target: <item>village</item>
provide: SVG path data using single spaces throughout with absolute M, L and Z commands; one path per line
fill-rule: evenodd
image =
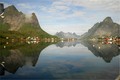
M 98 41 L 102 42 L 104 44 L 115 44 L 120 45 L 120 37 L 116 37 L 118 36 L 114 37 L 110 36 L 112 37 L 106 37 L 98 38 Z

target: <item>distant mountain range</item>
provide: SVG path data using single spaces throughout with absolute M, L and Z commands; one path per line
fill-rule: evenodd
M 36 13 L 29 14 L 25 14 L 17 10 L 15 6 L 13 5 L 10 6 L 6 7 L 8 8 L 5 8 L 4 12 L 4 16 L 5 16 L 3 20 L 0 16 L 0 36 L 4 37 L 5 35 L 10 36 L 12 36 L 12 34 L 8 32 L 13 32 L 11 33 L 15 34 L 17 35 L 13 35 L 17 37 L 18 35 L 20 36 L 24 35 L 22 36 L 37 36 L 41 38 L 47 37 L 51 37 L 52 35 L 49 34 L 43 30 L 42 29 L 39 24 L 38 20 L 35 14 Z M 3 33 L 4 31 L 4 35 Z
M 88 30 L 89 31 L 85 33 L 79 38 L 84 39 L 97 38 L 106 37 L 115 36 L 113 37 L 118 36 L 120 35 L 120 25 L 116 23 L 114 23 L 112 19 L 110 18 L 112 17 L 108 17 L 106 18 L 102 21 L 103 22 L 97 23 L 92 27 L 92 28 Z
M 60 38 L 74 38 L 79 39 L 81 37 L 75 33 L 73 33 L 67 32 L 67 33 L 60 31 L 62 32 L 57 32 L 55 35 Z

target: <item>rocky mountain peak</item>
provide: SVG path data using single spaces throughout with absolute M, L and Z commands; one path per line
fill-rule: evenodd
M 113 21 L 111 17 L 107 17 L 102 21 L 108 23 L 113 23 Z
M 40 27 L 36 14 L 35 16 L 35 13 L 29 14 L 25 14 L 21 12 L 18 10 L 17 9 L 14 5 L 10 5 L 12 6 L 7 6 L 9 7 L 5 8 L 5 14 L 4 12 L 5 18 L 4 19 L 4 23 L 8 23 L 10 25 L 10 29 L 9 30 L 13 31 L 17 31 L 25 24 L 30 24 L 32 26 L 41 28 Z
M 103 20 L 103 22 L 101 22 L 94 25 L 93 27 L 90 28 L 88 31 L 88 32 L 85 33 L 81 36 L 81 39 L 90 39 L 90 38 L 101 38 L 101 37 L 116 36 L 120 35 L 120 33 L 117 32 L 120 30 L 119 26 L 120 27 L 120 25 L 116 23 L 113 22 L 113 20 L 111 19 L 111 17 L 107 17 Z M 119 29 L 119 30 L 118 29 Z
M 6 16 L 10 15 L 9 16 L 15 15 L 19 15 L 20 13 L 19 12 L 14 5 L 10 5 L 12 6 L 7 6 L 9 7 L 5 8 L 5 16 Z
M 32 13 L 32 21 L 31 22 L 34 26 L 39 27 L 40 27 L 39 22 L 35 13 Z
M 35 13 L 32 13 L 32 16 L 35 17 L 36 17 Z
M 13 5 L 11 5 L 6 8 L 10 8 L 16 10 L 17 10 L 15 6 Z
M 32 19 L 37 19 L 36 14 L 34 13 L 32 13 Z
M 14 12 L 16 11 L 17 12 L 19 12 L 14 5 L 10 5 L 12 6 L 8 6 L 5 10 L 15 11 Z

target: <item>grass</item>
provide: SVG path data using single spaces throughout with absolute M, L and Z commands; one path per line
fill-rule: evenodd
M 39 27 L 34 26 L 30 24 L 24 24 L 19 30 L 19 32 L 26 35 L 27 36 L 33 36 L 31 37 L 37 36 L 41 38 L 47 38 L 56 37 L 54 36 L 53 36 L 47 33 Z
M 9 31 L 9 27 L 10 28 L 8 24 L 6 24 L 0 23 L 0 42 L 2 42 L 6 40 L 6 37 L 9 37 L 9 39 L 16 39 L 25 38 L 29 36 L 32 37 L 46 38 L 52 38 L 50 37 L 56 38 L 58 37 L 51 35 L 47 33 L 39 27 L 32 26 L 31 24 L 25 24 L 17 31 Z
M 37 54 L 40 54 L 41 51 L 48 46 L 52 44 L 53 43 L 48 43 L 42 42 L 37 44 L 33 44 L 21 43 L 17 42 L 19 43 L 15 43 L 3 44 L 5 43 L 1 44 L 0 45 L 0 52 L 1 50 L 0 56 L 9 56 L 11 54 L 10 50 L 18 50 L 25 56 L 33 56 Z M 6 47 L 4 50 L 3 46 L 7 46 Z
M 8 31 L 9 27 L 10 28 L 8 24 L 4 23 L 1 23 L 0 21 L 0 31 Z

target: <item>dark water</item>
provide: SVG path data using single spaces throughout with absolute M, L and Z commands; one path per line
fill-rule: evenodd
M 47 43 L 40 43 L 36 44 L 32 43 L 33 44 L 18 43 L 14 43 L 12 44 L 8 43 L 4 43 L 0 45 L 0 79 L 9 79 L 7 80 L 14 79 L 33 79 L 31 80 L 38 79 L 49 79 L 47 80 L 54 79 L 62 79 L 67 80 L 65 79 L 76 80 L 114 80 L 118 77 L 119 73 L 119 57 L 120 51 L 119 47 L 115 44 L 105 44 L 89 42 L 59 42 L 55 44 Z

